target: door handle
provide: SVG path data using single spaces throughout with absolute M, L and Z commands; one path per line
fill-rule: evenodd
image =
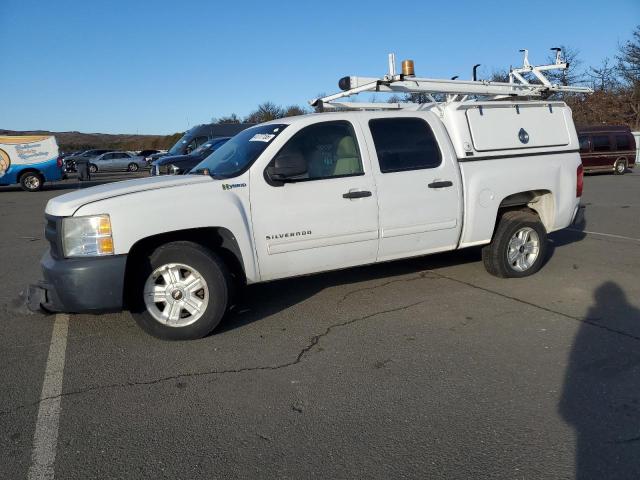
M 453 186 L 453 182 L 451 181 L 435 181 L 433 182 L 428 184 L 429 189 L 430 188 L 438 188 L 449 187 Z
M 372 195 L 371 191 L 349 191 L 349 192 L 342 194 L 343 198 L 350 199 L 363 198 L 372 196 Z

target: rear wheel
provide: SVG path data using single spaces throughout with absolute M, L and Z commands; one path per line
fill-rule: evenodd
M 35 172 L 26 172 L 21 175 L 19 180 L 21 188 L 26 191 L 34 192 L 40 190 L 44 182 L 42 177 L 39 173 Z
M 185 340 L 202 338 L 211 332 L 219 323 L 223 317 L 228 305 L 230 279 L 228 270 L 222 260 L 214 253 L 198 244 L 190 242 L 172 242 L 157 249 L 140 264 L 138 277 L 136 281 L 132 313 L 138 325 L 151 335 L 166 340 Z
M 485 267 L 488 272 L 496 276 L 506 278 L 516 278 L 528 276 L 536 272 L 541 268 L 547 253 L 547 236 L 546 231 L 538 216 L 530 212 L 522 211 L 509 211 L 502 216 L 491 243 L 484 247 L 482 251 L 482 256 Z
M 625 174 L 627 168 L 627 164 L 626 160 L 622 159 L 618 159 L 620 160 L 617 160 L 614 166 L 614 173 L 617 175 L 621 175 Z
M 128 165 L 127 170 L 130 172 L 135 172 L 139 170 L 139 168 L 138 164 L 132 162 Z

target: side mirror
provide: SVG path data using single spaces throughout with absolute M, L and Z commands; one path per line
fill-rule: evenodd
M 282 183 L 296 181 L 292 178 L 305 174 L 307 171 L 307 163 L 303 155 L 299 153 L 283 153 L 278 155 L 267 169 L 266 172 L 272 181 Z

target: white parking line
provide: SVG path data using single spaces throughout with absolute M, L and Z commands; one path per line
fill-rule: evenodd
M 636 238 L 619 235 L 605 233 L 589 231 L 569 228 L 567 230 L 580 233 L 584 233 L 593 235 L 597 235 L 609 237 L 622 239 L 640 242 L 640 238 Z
M 32 461 L 28 474 L 28 480 L 53 479 L 58 433 L 59 420 L 61 409 L 61 397 L 67 340 L 69 316 L 65 314 L 57 314 L 55 319 L 48 358 L 45 373 L 33 442 Z

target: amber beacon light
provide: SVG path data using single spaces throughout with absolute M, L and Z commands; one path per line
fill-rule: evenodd
M 413 60 L 403 60 L 402 63 L 402 74 L 405 76 L 415 76 L 414 65 L 414 64 Z

